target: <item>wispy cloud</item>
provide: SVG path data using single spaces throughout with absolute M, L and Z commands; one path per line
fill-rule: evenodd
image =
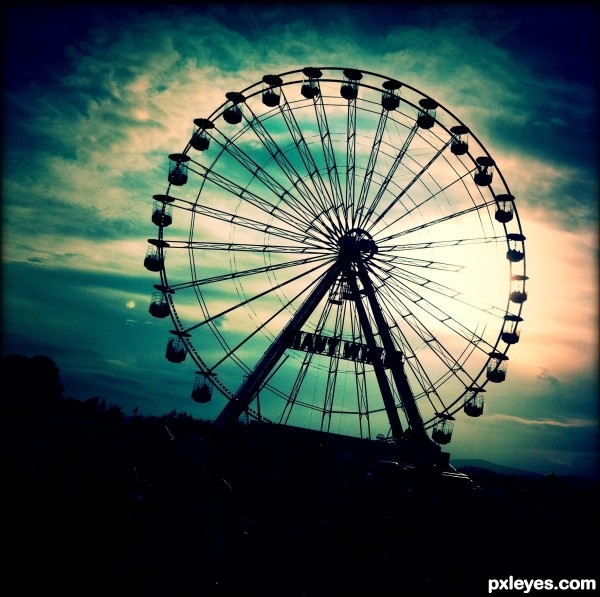
M 544 367 L 540 367 L 541 371 L 537 376 L 537 379 L 547 383 L 551 385 L 554 389 L 558 389 L 560 385 L 559 379 L 551 375 L 550 374 L 548 369 Z
M 556 427 L 561 428 L 590 428 L 597 427 L 598 423 L 596 421 L 588 419 L 568 419 L 564 420 L 548 419 L 529 419 L 522 417 L 512 415 L 500 414 L 491 414 L 489 417 L 490 421 L 505 421 L 528 426 Z

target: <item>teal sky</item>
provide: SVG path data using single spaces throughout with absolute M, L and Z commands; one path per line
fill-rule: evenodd
M 193 119 L 210 114 L 225 101 L 225 92 L 245 88 L 266 75 L 312 66 L 352 67 L 401 80 L 434 98 L 459 117 L 493 155 L 516 198 L 527 243 L 528 300 L 525 306 L 521 340 L 511 351 L 510 377 L 490 394 L 484 417 L 459 419 L 449 448 L 453 458 L 478 458 L 540 472 L 596 474 L 598 450 L 598 46 L 598 12 L 591 4 L 513 5 L 435 4 L 418 7 L 366 4 L 217 4 L 200 7 L 66 6 L 3 9 L 3 354 L 48 355 L 60 366 L 66 395 L 82 399 L 98 396 L 130 413 L 136 406 L 144 414 L 160 415 L 176 409 L 202 419 L 215 417 L 219 404 L 197 405 L 189 397 L 194 368 L 170 364 L 164 357 L 168 325 L 147 313 L 155 278 L 142 266 L 149 238 L 154 233 L 150 218 L 152 195 L 166 192 L 167 155 L 183 150 L 193 129 Z

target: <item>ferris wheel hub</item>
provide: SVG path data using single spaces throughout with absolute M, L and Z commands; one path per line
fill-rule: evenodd
M 371 259 L 378 251 L 377 245 L 370 234 L 362 229 L 356 228 L 347 232 L 338 240 L 339 254 L 339 260 L 346 263 L 352 263 L 365 262 Z

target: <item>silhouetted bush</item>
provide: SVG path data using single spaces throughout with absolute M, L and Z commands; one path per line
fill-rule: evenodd
M 23 408 L 46 409 L 56 405 L 63 398 L 63 386 L 61 381 L 60 370 L 53 360 L 46 356 L 37 355 L 30 358 L 15 354 L 11 354 L 1 358 L 1 372 L 5 389 L 2 394 L 5 403 L 19 401 Z

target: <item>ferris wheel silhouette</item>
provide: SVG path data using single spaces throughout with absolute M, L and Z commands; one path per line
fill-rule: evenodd
M 158 232 L 149 242 L 144 266 L 160 275 L 149 309 L 153 317 L 172 319 L 165 358 L 177 364 L 191 358 L 197 370 L 191 396 L 198 403 L 210 402 L 216 389 L 226 400 L 214 423 L 218 426 L 235 425 L 242 415 L 256 420 L 359 437 L 411 442 L 426 459 L 450 441 L 457 416 L 477 417 L 483 414 L 486 386 L 506 380 L 509 348 L 519 341 L 522 307 L 527 298 L 525 240 L 515 200 L 494 159 L 464 122 L 429 96 L 397 79 L 353 68 L 309 67 L 265 77 L 238 92 L 226 92 L 226 100 L 209 115 L 194 119 L 190 138 L 180 152 L 169 155 L 167 191 L 153 196 L 152 220 Z

